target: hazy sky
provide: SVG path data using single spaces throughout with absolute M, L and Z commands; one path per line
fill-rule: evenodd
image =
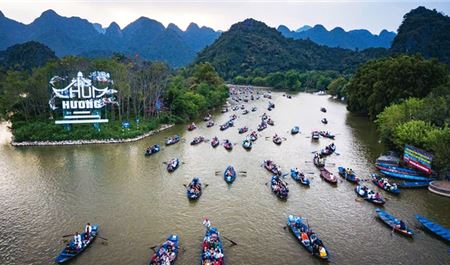
M 415 1 L 407 0 L 388 1 L 384 0 L 342 0 L 326 1 L 318 0 L 314 1 L 300 0 L 179 0 L 90 0 L 0 0 L 0 10 L 8 17 L 27 24 L 31 22 L 47 9 L 53 9 L 59 14 L 65 16 L 78 16 L 99 23 L 106 27 L 113 21 L 117 22 L 122 28 L 139 17 L 144 16 L 155 19 L 166 25 L 172 22 L 178 25 L 181 29 L 185 29 L 190 22 L 195 22 L 201 26 L 205 25 L 215 29 L 226 30 L 233 24 L 250 17 L 260 20 L 273 27 L 283 24 L 292 29 L 305 25 L 323 24 L 328 30 L 340 25 L 346 30 L 364 28 L 378 34 L 381 29 L 396 31 L 402 20 L 403 15 L 412 9 L 420 5 L 436 9 L 448 15 L 450 14 L 450 0 Z

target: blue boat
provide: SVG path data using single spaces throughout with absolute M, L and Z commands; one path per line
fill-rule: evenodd
M 167 164 L 167 171 L 170 173 L 174 172 L 179 166 L 180 164 L 180 162 L 178 158 L 170 160 Z
M 417 214 L 416 217 L 417 220 L 426 228 L 446 241 L 448 242 L 446 243 L 450 243 L 450 230 L 445 228 L 438 224 L 434 223 L 426 218 Z
M 291 129 L 291 134 L 293 135 L 298 134 L 300 129 L 299 126 L 296 126 Z
M 297 182 L 298 182 L 303 185 L 308 186 L 310 185 L 310 180 L 305 177 L 304 174 L 297 169 L 296 168 L 292 168 L 294 169 L 291 169 L 291 174 L 290 174 L 293 179 Z
M 344 167 L 340 166 L 342 167 L 338 167 L 338 171 L 340 176 L 344 178 L 348 181 L 356 184 L 361 180 L 354 174 L 353 170 L 349 169 L 349 173 Z
M 373 173 L 372 175 L 371 173 L 372 181 L 373 183 L 380 188 L 386 191 L 397 195 L 400 194 L 400 190 L 397 185 L 398 184 L 392 184 L 388 182 L 387 178 L 382 178 L 382 177 L 375 173 Z
M 202 251 L 200 259 L 200 263 L 201 265 L 208 264 L 212 264 L 217 261 L 220 265 L 224 265 L 224 256 L 223 245 L 218 231 L 217 228 L 213 227 L 211 228 L 206 230 L 206 232 L 203 240 Z M 215 252 L 215 256 L 210 254 L 210 249 L 213 248 Z
M 202 184 L 199 179 L 200 178 L 195 177 L 187 187 L 186 186 L 187 190 L 186 189 L 188 199 L 192 200 L 196 200 L 199 199 L 202 194 Z
M 75 242 L 73 238 L 70 241 L 67 245 L 60 253 L 57 257 L 56 256 L 55 262 L 60 264 L 68 261 L 72 259 L 80 254 L 90 246 L 97 236 L 99 227 L 100 226 L 96 224 L 91 226 L 91 234 L 90 238 L 86 241 L 84 240 L 85 236 L 84 232 L 80 234 L 83 242 L 82 245 L 81 249 L 77 250 L 75 247 Z
M 237 175 L 235 170 L 234 167 L 230 166 L 228 166 L 224 172 L 224 180 L 229 184 L 233 183 L 236 178 L 236 174 Z
M 168 258 L 170 262 L 171 265 L 173 265 L 178 255 L 179 249 L 179 236 L 177 235 L 171 235 L 166 239 L 168 240 L 161 245 L 161 246 L 156 249 L 154 254 L 153 254 L 149 263 L 149 265 L 152 265 L 167 264 L 163 261 Z
M 413 237 L 414 233 L 411 229 L 407 227 L 405 223 L 403 223 L 404 226 L 402 230 L 401 225 L 401 221 L 396 218 L 388 213 L 378 208 L 377 207 L 376 212 L 377 213 L 379 218 L 386 224 L 394 231 L 399 233 L 405 236 L 412 237 Z
M 427 181 L 431 180 L 429 178 L 415 175 L 410 175 L 396 172 L 390 171 L 380 170 L 381 173 L 387 176 L 394 178 L 402 179 L 406 180 L 417 181 Z
M 393 171 L 399 173 L 411 175 L 415 175 L 419 176 L 420 174 L 420 173 L 414 170 L 391 165 L 383 163 L 379 163 L 375 165 L 378 169 L 388 171 Z
M 428 181 L 410 182 L 405 181 L 397 183 L 397 186 L 401 188 L 426 188 L 428 187 L 430 182 Z
M 160 151 L 161 150 L 160 145 L 156 144 L 155 145 L 148 147 L 146 151 L 145 152 L 145 156 L 149 156 L 154 154 Z
M 166 140 L 166 145 L 171 145 L 177 143 L 181 140 L 181 137 L 179 135 L 175 135 L 171 137 Z
M 301 245 L 309 252 L 318 257 L 324 260 L 329 260 L 330 256 L 329 250 L 323 245 L 321 240 L 317 236 L 310 228 L 307 224 L 306 220 L 303 218 L 298 216 L 288 215 L 287 225 L 293 234 L 298 240 Z M 302 230 L 307 233 L 309 230 L 312 234 L 309 235 L 309 240 L 302 240 L 301 236 Z M 318 246 L 316 248 L 312 246 Z
M 355 191 L 357 194 L 357 195 L 361 197 L 365 200 L 377 205 L 381 205 L 381 206 L 385 204 L 385 201 L 383 197 L 378 192 L 376 193 L 372 191 L 366 186 L 358 185 L 359 186 L 355 187 Z M 378 196 L 378 197 L 376 196 L 377 194 Z

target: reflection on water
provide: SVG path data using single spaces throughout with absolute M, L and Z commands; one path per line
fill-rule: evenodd
M 111 145 L 13 148 L 9 144 L 5 126 L 0 127 L 0 264 L 50 264 L 63 246 L 61 236 L 82 229 L 86 222 L 99 223 L 101 236 L 108 238 L 107 246 L 100 240 L 70 264 L 147 264 L 151 251 L 149 247 L 162 242 L 171 233 L 179 233 L 183 247 L 176 264 L 198 264 L 203 233 L 202 218 L 207 216 L 222 234 L 238 243 L 234 248 L 225 242 L 226 264 L 320 264 L 319 260 L 309 255 L 283 227 L 289 214 L 298 214 L 306 217 L 332 253 L 332 260 L 338 264 L 388 263 L 393 264 L 449 264 L 448 246 L 427 233 L 419 232 L 414 240 L 408 240 L 397 235 L 391 236 L 390 230 L 375 218 L 374 206 L 366 202 L 355 201 L 356 196 L 350 183 L 340 182 L 336 188 L 321 180 L 311 162 L 313 152 L 332 142 L 322 138 L 319 143 L 312 143 L 309 137 L 310 130 L 325 129 L 337 134 L 335 142 L 338 155 L 331 156 L 328 160 L 330 170 L 336 173 L 338 165 L 352 167 L 364 179 L 373 171 L 373 160 L 384 148 L 379 144 L 375 128 L 367 119 L 349 114 L 343 104 L 318 96 L 300 93 L 289 100 L 274 92 L 275 109 L 269 113 L 276 125 L 265 130 L 249 152 L 240 147 L 243 137 L 236 129 L 245 125 L 255 129 L 267 105 L 266 101 L 249 102 L 249 106 L 257 106 L 259 111 L 239 116 L 234 127 L 222 132 L 217 127 L 208 128 L 202 123 L 194 132 L 186 132 L 183 126 L 177 126 L 160 134 L 135 143 Z M 406 190 L 398 197 L 387 194 L 386 210 L 416 226 L 414 214 L 420 213 L 450 228 L 450 205 L 448 199 L 432 194 L 426 190 Z M 304 188 L 287 177 L 290 193 L 287 201 L 278 200 L 265 184 L 271 177 L 261 166 L 263 159 L 272 159 L 286 170 L 294 166 L 313 173 L 311 188 Z M 229 153 L 221 145 L 214 150 L 208 142 L 193 147 L 189 143 L 197 135 L 229 139 L 238 145 Z M 191 203 L 187 200 L 184 187 L 195 175 L 208 185 L 199 201 Z M 164 148 L 161 152 L 150 157 L 143 157 L 144 149 L 151 144 L 164 142 L 165 137 L 179 133 L 186 141 Z M 245 176 L 239 176 L 232 185 L 226 185 L 221 173 L 229 165 L 248 172 Z M 163 163 L 178 156 L 184 163 L 178 170 L 170 174 Z M 276 133 L 287 138 L 279 147 L 272 143 L 271 136 Z M 215 116 L 216 125 L 225 122 L 230 113 Z M 295 124 L 300 126 L 301 134 L 292 136 L 288 132 Z M 319 120 L 326 116 L 329 123 L 323 126 Z M 319 112 L 322 105 L 328 109 L 327 113 Z

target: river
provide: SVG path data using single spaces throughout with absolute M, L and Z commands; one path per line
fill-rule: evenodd
M 100 223 L 100 235 L 108 240 L 97 239 L 90 248 L 74 260 L 70 264 L 147 264 L 152 253 L 150 247 L 163 242 L 168 235 L 174 233 L 180 235 L 182 248 L 176 264 L 198 264 L 204 229 L 201 218 L 208 217 L 223 235 L 239 244 L 233 247 L 225 240 L 226 264 L 321 264 L 320 260 L 310 255 L 284 227 L 289 214 L 303 215 L 331 252 L 331 260 L 337 264 L 450 264 L 449 246 L 426 232 L 416 229 L 419 225 L 414 216 L 418 213 L 450 228 L 450 200 L 424 190 L 403 190 L 400 196 L 382 193 L 388 199 L 384 209 L 403 220 L 418 232 L 412 241 L 394 233 L 375 217 L 375 206 L 367 202 L 355 200 L 354 185 L 344 181 L 334 187 L 322 180 L 311 162 L 313 152 L 332 142 L 322 138 L 319 143 L 313 143 L 309 137 L 312 129 L 325 129 L 337 134 L 335 142 L 339 155 L 331 155 L 326 162 L 337 164 L 328 168 L 337 174 L 337 165 L 352 167 L 361 177 L 366 178 L 374 171 L 373 161 L 383 150 L 374 127 L 366 118 L 353 116 L 347 112 L 345 105 L 323 96 L 300 93 L 289 99 L 278 93 L 273 93 L 276 108 L 269 113 L 276 125 L 265 130 L 249 152 L 241 147 L 243 136 L 238 134 L 237 128 L 246 125 L 255 130 L 263 111 L 267 111 L 267 100 L 251 101 L 248 106 L 257 106 L 259 110 L 242 116 L 240 111 L 215 115 L 216 126 L 208 129 L 202 121 L 197 131 L 187 132 L 184 126 L 176 126 L 159 134 L 134 143 L 103 145 L 16 148 L 11 146 L 5 123 L 0 129 L 0 264 L 51 264 L 63 246 L 62 235 L 82 230 L 86 222 Z M 287 176 L 290 190 L 288 201 L 279 200 L 264 183 L 270 180 L 270 174 L 260 166 L 263 159 L 272 159 L 285 170 L 295 166 L 305 171 L 314 173 L 310 189 L 301 186 Z M 208 142 L 193 147 L 188 143 L 197 135 L 230 139 L 237 144 L 230 153 L 221 146 L 214 150 Z M 183 184 L 187 184 L 195 175 L 208 185 L 198 202 L 188 202 Z M 163 143 L 165 138 L 178 133 L 187 141 L 163 148 L 160 152 L 148 158 L 142 154 L 150 144 Z M 239 176 L 232 185 L 227 185 L 221 174 L 215 175 L 216 171 L 223 171 L 228 164 L 247 172 L 246 176 Z M 170 174 L 163 163 L 178 156 L 184 163 L 178 170 Z M 234 128 L 219 132 L 218 124 L 225 122 L 232 113 L 239 115 Z M 271 136 L 275 133 L 283 135 L 287 140 L 278 146 L 264 136 Z M 295 125 L 300 125 L 301 133 L 292 137 L 288 130 Z M 330 123 L 323 125 L 320 120 L 325 116 Z M 327 108 L 327 113 L 319 112 L 322 106 Z

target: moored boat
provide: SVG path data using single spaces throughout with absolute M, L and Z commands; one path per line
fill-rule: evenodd
M 337 179 L 335 175 L 329 171 L 324 167 L 321 167 L 320 170 L 320 175 L 323 179 L 331 184 L 337 185 Z
M 174 234 L 175 235 L 169 235 L 166 241 L 160 246 L 156 249 L 155 248 L 155 252 L 152 256 L 149 265 L 171 265 L 175 264 L 175 261 L 178 255 L 179 249 L 179 236 Z
M 202 194 L 202 184 L 199 178 L 195 177 L 186 188 L 186 191 L 188 199 L 192 200 L 196 200 L 199 199 Z
M 381 173 L 385 175 L 390 177 L 395 178 L 406 180 L 417 181 L 430 181 L 430 178 L 414 175 L 405 174 L 391 171 L 380 170 Z
M 447 242 L 450 243 L 450 230 L 445 228 L 442 226 L 436 223 L 435 223 L 428 219 L 420 215 L 416 214 L 416 219 L 426 228 L 430 231 L 438 236 Z
M 405 174 L 415 176 L 420 176 L 422 175 L 418 172 L 414 170 L 406 168 L 395 166 L 383 163 L 377 163 L 376 166 L 379 170 L 389 171 L 397 173 Z
M 338 167 L 338 169 L 339 175 L 345 179 L 350 182 L 355 183 L 357 184 L 360 180 L 355 174 L 352 169 L 348 168 L 347 169 L 343 167 Z
M 76 244 L 74 239 L 72 238 L 66 246 L 55 259 L 55 262 L 60 264 L 68 261 L 76 257 L 84 251 L 90 246 L 97 236 L 99 228 L 99 225 L 96 224 L 91 226 L 91 231 L 90 236 L 86 241 L 86 237 L 85 232 L 81 233 L 80 234 L 82 241 L 80 249 Z
M 324 260 L 329 260 L 330 256 L 328 249 L 324 246 L 322 241 L 318 237 L 311 229 L 307 223 L 306 219 L 298 216 L 288 215 L 287 225 L 300 244 L 309 252 L 314 255 Z
M 233 166 L 228 166 L 224 172 L 224 180 L 229 184 L 233 183 L 236 178 L 237 174 Z
M 413 237 L 414 233 L 402 220 L 399 220 L 385 211 L 382 210 L 378 208 L 377 207 L 376 212 L 377 213 L 379 218 L 394 231 L 408 237 Z
M 408 188 L 427 188 L 429 186 L 430 182 L 428 181 L 419 181 L 415 182 L 411 181 L 404 181 L 397 183 L 397 185 L 398 187 L 403 189 Z
M 376 193 L 371 190 L 366 186 L 360 185 L 358 185 L 355 189 L 356 194 L 361 197 L 365 200 L 373 203 L 377 205 L 383 205 L 385 204 L 385 200 L 384 199 L 379 192 Z
M 371 173 L 372 181 L 375 185 L 388 192 L 395 194 L 400 194 L 400 190 L 397 186 L 396 184 L 391 184 L 386 177 L 385 179 L 377 174 L 373 173 L 372 175 Z
M 160 151 L 161 150 L 160 145 L 156 144 L 155 145 L 148 147 L 146 151 L 145 152 L 145 156 L 149 156 L 154 154 Z

